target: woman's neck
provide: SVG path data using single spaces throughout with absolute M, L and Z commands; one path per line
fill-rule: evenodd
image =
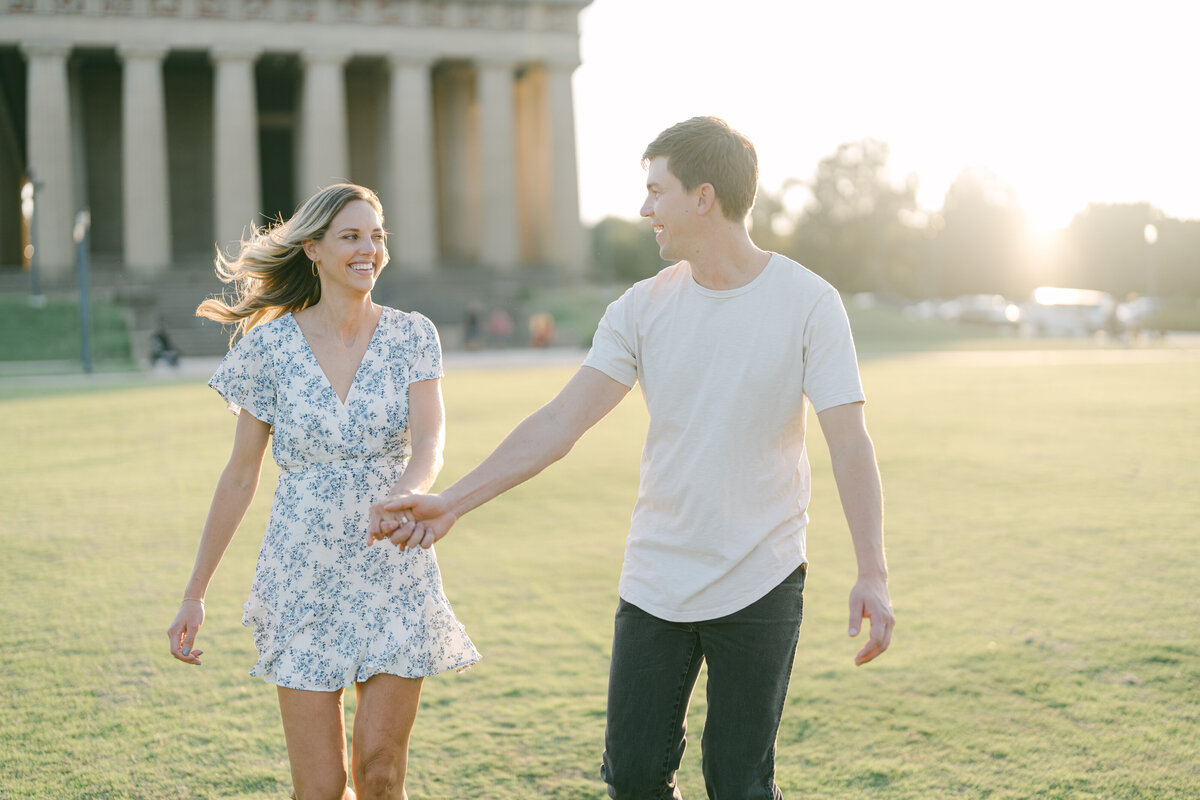
M 298 313 L 298 317 L 306 323 L 306 333 L 310 332 L 318 336 L 336 338 L 345 346 L 351 346 L 363 335 L 369 335 L 377 323 L 381 308 L 373 303 L 369 293 L 364 295 L 352 298 L 348 297 L 324 296 L 314 305 Z

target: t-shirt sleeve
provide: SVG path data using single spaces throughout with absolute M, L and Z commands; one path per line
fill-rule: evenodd
M 635 322 L 635 304 L 634 289 L 630 288 L 619 298 L 610 304 L 597 327 L 590 350 L 582 365 L 596 369 L 631 389 L 636 383 L 638 371 L 637 334 Z
M 866 401 L 858 368 L 856 352 L 846 311 L 837 292 L 831 289 L 822 294 L 811 312 L 804 336 L 804 391 L 816 413 L 839 405 Z
M 438 379 L 444 376 L 442 361 L 442 354 L 438 332 L 430 319 L 415 311 L 412 315 L 414 344 L 414 356 L 409 372 L 409 382 Z
M 244 409 L 257 419 L 273 426 L 277 401 L 277 386 L 271 350 L 260 331 L 256 328 L 246 335 L 234 345 L 221 362 L 207 384 L 215 390 L 226 400 L 229 410 L 235 414 Z

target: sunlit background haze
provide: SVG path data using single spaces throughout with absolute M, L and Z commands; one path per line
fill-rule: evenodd
M 939 209 L 948 186 L 967 167 L 985 166 L 1013 190 L 1034 228 L 1062 228 L 1089 203 L 1150 203 L 1172 218 L 1200 218 L 1200 113 L 1195 82 L 1200 73 L 1200 3 L 1160 0 L 1129 3 L 1061 1 L 982 3 L 923 0 L 912 2 L 807 2 L 800 0 L 596 0 L 580 14 L 582 64 L 574 77 L 582 218 L 590 224 L 609 215 L 636 218 L 645 179 L 638 160 L 646 144 L 663 128 L 693 115 L 721 116 L 757 143 L 763 190 L 778 191 L 787 179 L 809 179 L 819 161 L 842 143 L 872 137 L 890 145 L 889 174 L 898 184 L 914 173 L 920 181 L 917 199 L 923 209 Z M 788 197 L 788 203 L 803 204 L 802 189 Z

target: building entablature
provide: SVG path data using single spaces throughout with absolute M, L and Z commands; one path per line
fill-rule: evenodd
M 435 59 L 513 58 L 554 63 L 578 63 L 578 13 L 586 3 L 577 0 L 506 2 L 428 2 L 411 0 L 153 0 L 0 0 L 0 46 L 50 40 L 83 49 L 110 48 L 116 43 L 146 42 L 177 51 L 201 51 L 221 47 L 253 46 L 268 52 L 291 53 L 341 43 L 351 43 L 353 57 L 372 57 L 413 50 Z

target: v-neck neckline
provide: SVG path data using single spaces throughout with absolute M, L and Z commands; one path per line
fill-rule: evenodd
M 359 375 L 371 352 L 382 325 L 387 308 L 383 307 L 372 334 L 356 368 L 350 385 L 347 389 L 345 399 L 339 396 L 325 369 L 321 364 L 293 312 L 288 314 L 292 321 L 309 356 L 337 401 L 339 408 L 346 409 L 349 399 L 357 384 Z

